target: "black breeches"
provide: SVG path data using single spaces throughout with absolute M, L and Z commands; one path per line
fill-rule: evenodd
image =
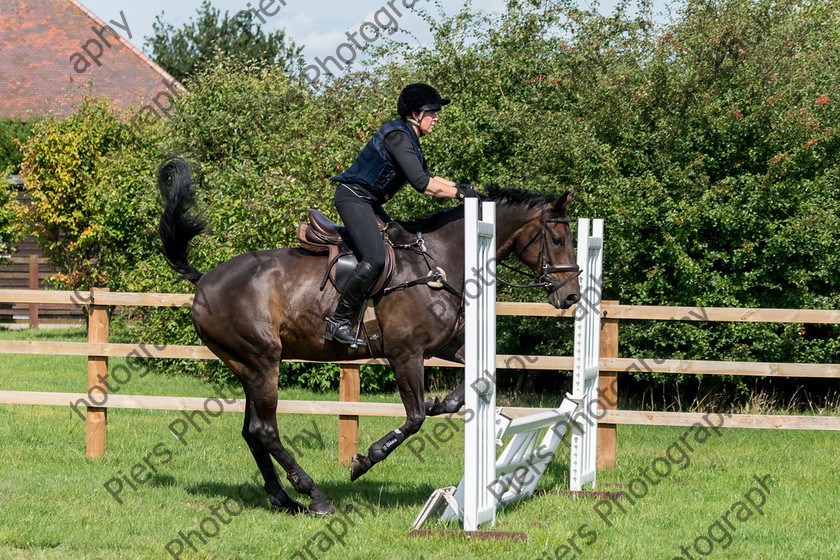
M 378 275 L 383 270 L 385 263 L 385 253 L 382 238 L 376 218 L 377 214 L 388 222 L 388 216 L 377 202 L 367 200 L 356 195 L 347 186 L 339 185 L 336 190 L 335 197 L 335 205 L 354 246 L 355 254 L 359 262 L 368 262 Z

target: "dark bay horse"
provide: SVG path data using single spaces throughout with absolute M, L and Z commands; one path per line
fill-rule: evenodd
M 159 224 L 163 253 L 173 269 L 197 286 L 191 316 L 200 339 L 235 373 L 246 394 L 246 408 L 242 433 L 265 480 L 265 489 L 272 504 L 296 513 L 307 509 L 287 494 L 276 473 L 272 458 L 282 466 L 294 490 L 311 498 L 309 511 L 319 514 L 334 513 L 333 505 L 280 441 L 276 415 L 278 395 L 278 368 L 282 359 L 342 361 L 371 357 L 366 347 L 355 349 L 324 340 L 324 319 L 333 311 L 338 295 L 330 283 L 320 290 L 327 257 L 297 248 L 255 251 L 234 257 L 203 274 L 188 262 L 187 252 L 191 239 L 202 232 L 205 222 L 193 212 L 190 165 L 177 158 L 162 164 L 158 174 L 159 187 L 166 205 Z M 397 251 L 397 268 L 390 287 L 429 275 L 429 260 L 446 272 L 449 284 L 463 291 L 463 295 L 419 285 L 374 297 L 375 315 L 383 335 L 374 356 L 385 358 L 392 366 L 406 413 L 406 422 L 370 446 L 367 456 L 355 455 L 351 468 L 351 480 L 355 480 L 420 429 L 425 417 L 458 411 L 464 403 L 464 383 L 443 399 L 424 397 L 424 358 L 435 356 L 463 363 L 463 339 L 457 335 L 463 329 L 464 279 L 464 206 L 453 207 L 413 222 L 389 223 L 386 234 L 395 246 L 400 244 L 412 247 Z M 556 308 L 568 308 L 580 299 L 572 237 L 565 208 L 574 194 L 569 191 L 560 197 L 509 189 L 493 190 L 488 198 L 497 202 L 497 257 L 499 261 L 514 253 L 534 275 L 530 285 L 547 289 L 549 302 Z M 427 253 L 420 250 L 417 233 L 421 231 Z

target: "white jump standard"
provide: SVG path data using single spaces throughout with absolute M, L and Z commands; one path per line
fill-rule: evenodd
M 435 490 L 414 522 L 413 529 L 418 529 L 429 519 L 439 515 L 443 521 L 463 520 L 463 531 L 477 531 L 479 527 L 493 527 L 497 509 L 531 496 L 568 427 L 572 426 L 570 473 L 570 490 L 579 491 L 586 485 L 595 485 L 598 407 L 597 403 L 603 235 L 603 220 L 594 220 L 591 235 L 589 219 L 578 220 L 577 260 L 582 270 L 579 280 L 582 298 L 575 308 L 574 368 L 572 390 L 557 409 L 511 420 L 495 408 L 496 373 L 495 368 L 496 321 L 495 310 L 495 204 L 483 202 L 479 220 L 477 200 L 469 199 L 465 201 L 465 278 L 468 285 L 474 282 L 480 289 L 476 297 L 467 289 L 465 316 L 465 409 L 473 413 L 465 425 L 465 471 L 459 486 Z M 508 443 L 496 459 L 496 449 L 509 437 Z
M 495 202 L 482 202 L 482 215 L 479 219 L 477 199 L 468 199 L 465 209 L 465 325 L 470 325 L 465 340 L 465 371 L 470 372 L 465 378 L 465 408 L 474 412 L 473 421 L 465 423 L 465 463 L 463 491 L 462 495 L 464 531 L 476 531 L 479 525 L 495 523 L 496 502 L 488 489 L 495 477 L 496 436 L 495 432 L 496 394 L 495 384 L 496 378 L 496 284 L 495 280 L 496 242 Z M 490 280 L 478 285 L 479 291 L 475 299 L 469 296 L 468 284 L 481 278 L 483 270 Z
M 575 309 L 575 326 L 573 380 L 572 395 L 580 401 L 575 420 L 583 416 L 583 421 L 574 421 L 571 439 L 570 476 L 570 491 L 581 491 L 586 483 L 595 487 L 597 466 L 597 419 L 601 417 L 598 412 L 598 386 L 600 350 L 600 327 L 602 292 L 603 235 L 603 219 L 593 220 L 590 236 L 590 219 L 579 219 L 578 224 L 578 244 L 576 256 L 583 271 L 579 279 L 581 298 Z

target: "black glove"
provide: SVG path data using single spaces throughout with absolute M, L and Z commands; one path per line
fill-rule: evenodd
M 457 197 L 459 200 L 463 200 L 467 198 L 479 198 L 479 194 L 478 194 L 473 186 L 468 184 L 456 184 L 455 187 L 457 190 Z

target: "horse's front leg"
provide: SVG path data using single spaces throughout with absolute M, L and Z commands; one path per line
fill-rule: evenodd
M 383 460 L 407 438 L 419 431 L 426 417 L 426 412 L 424 404 L 424 367 L 422 354 L 418 354 L 405 361 L 391 362 L 398 385 L 400 394 L 406 413 L 406 421 L 401 427 L 390 432 L 369 447 L 367 456 L 356 454 L 353 458 L 351 464 L 351 481 L 354 481 L 367 472 L 375 464 Z
M 455 413 L 464 405 L 465 399 L 465 387 L 463 381 L 442 400 L 437 397 L 429 397 L 425 399 L 424 406 L 427 416 L 435 416 L 448 413 Z M 463 336 L 455 336 L 448 344 L 435 354 L 435 357 L 463 364 L 465 360 L 465 345 Z

